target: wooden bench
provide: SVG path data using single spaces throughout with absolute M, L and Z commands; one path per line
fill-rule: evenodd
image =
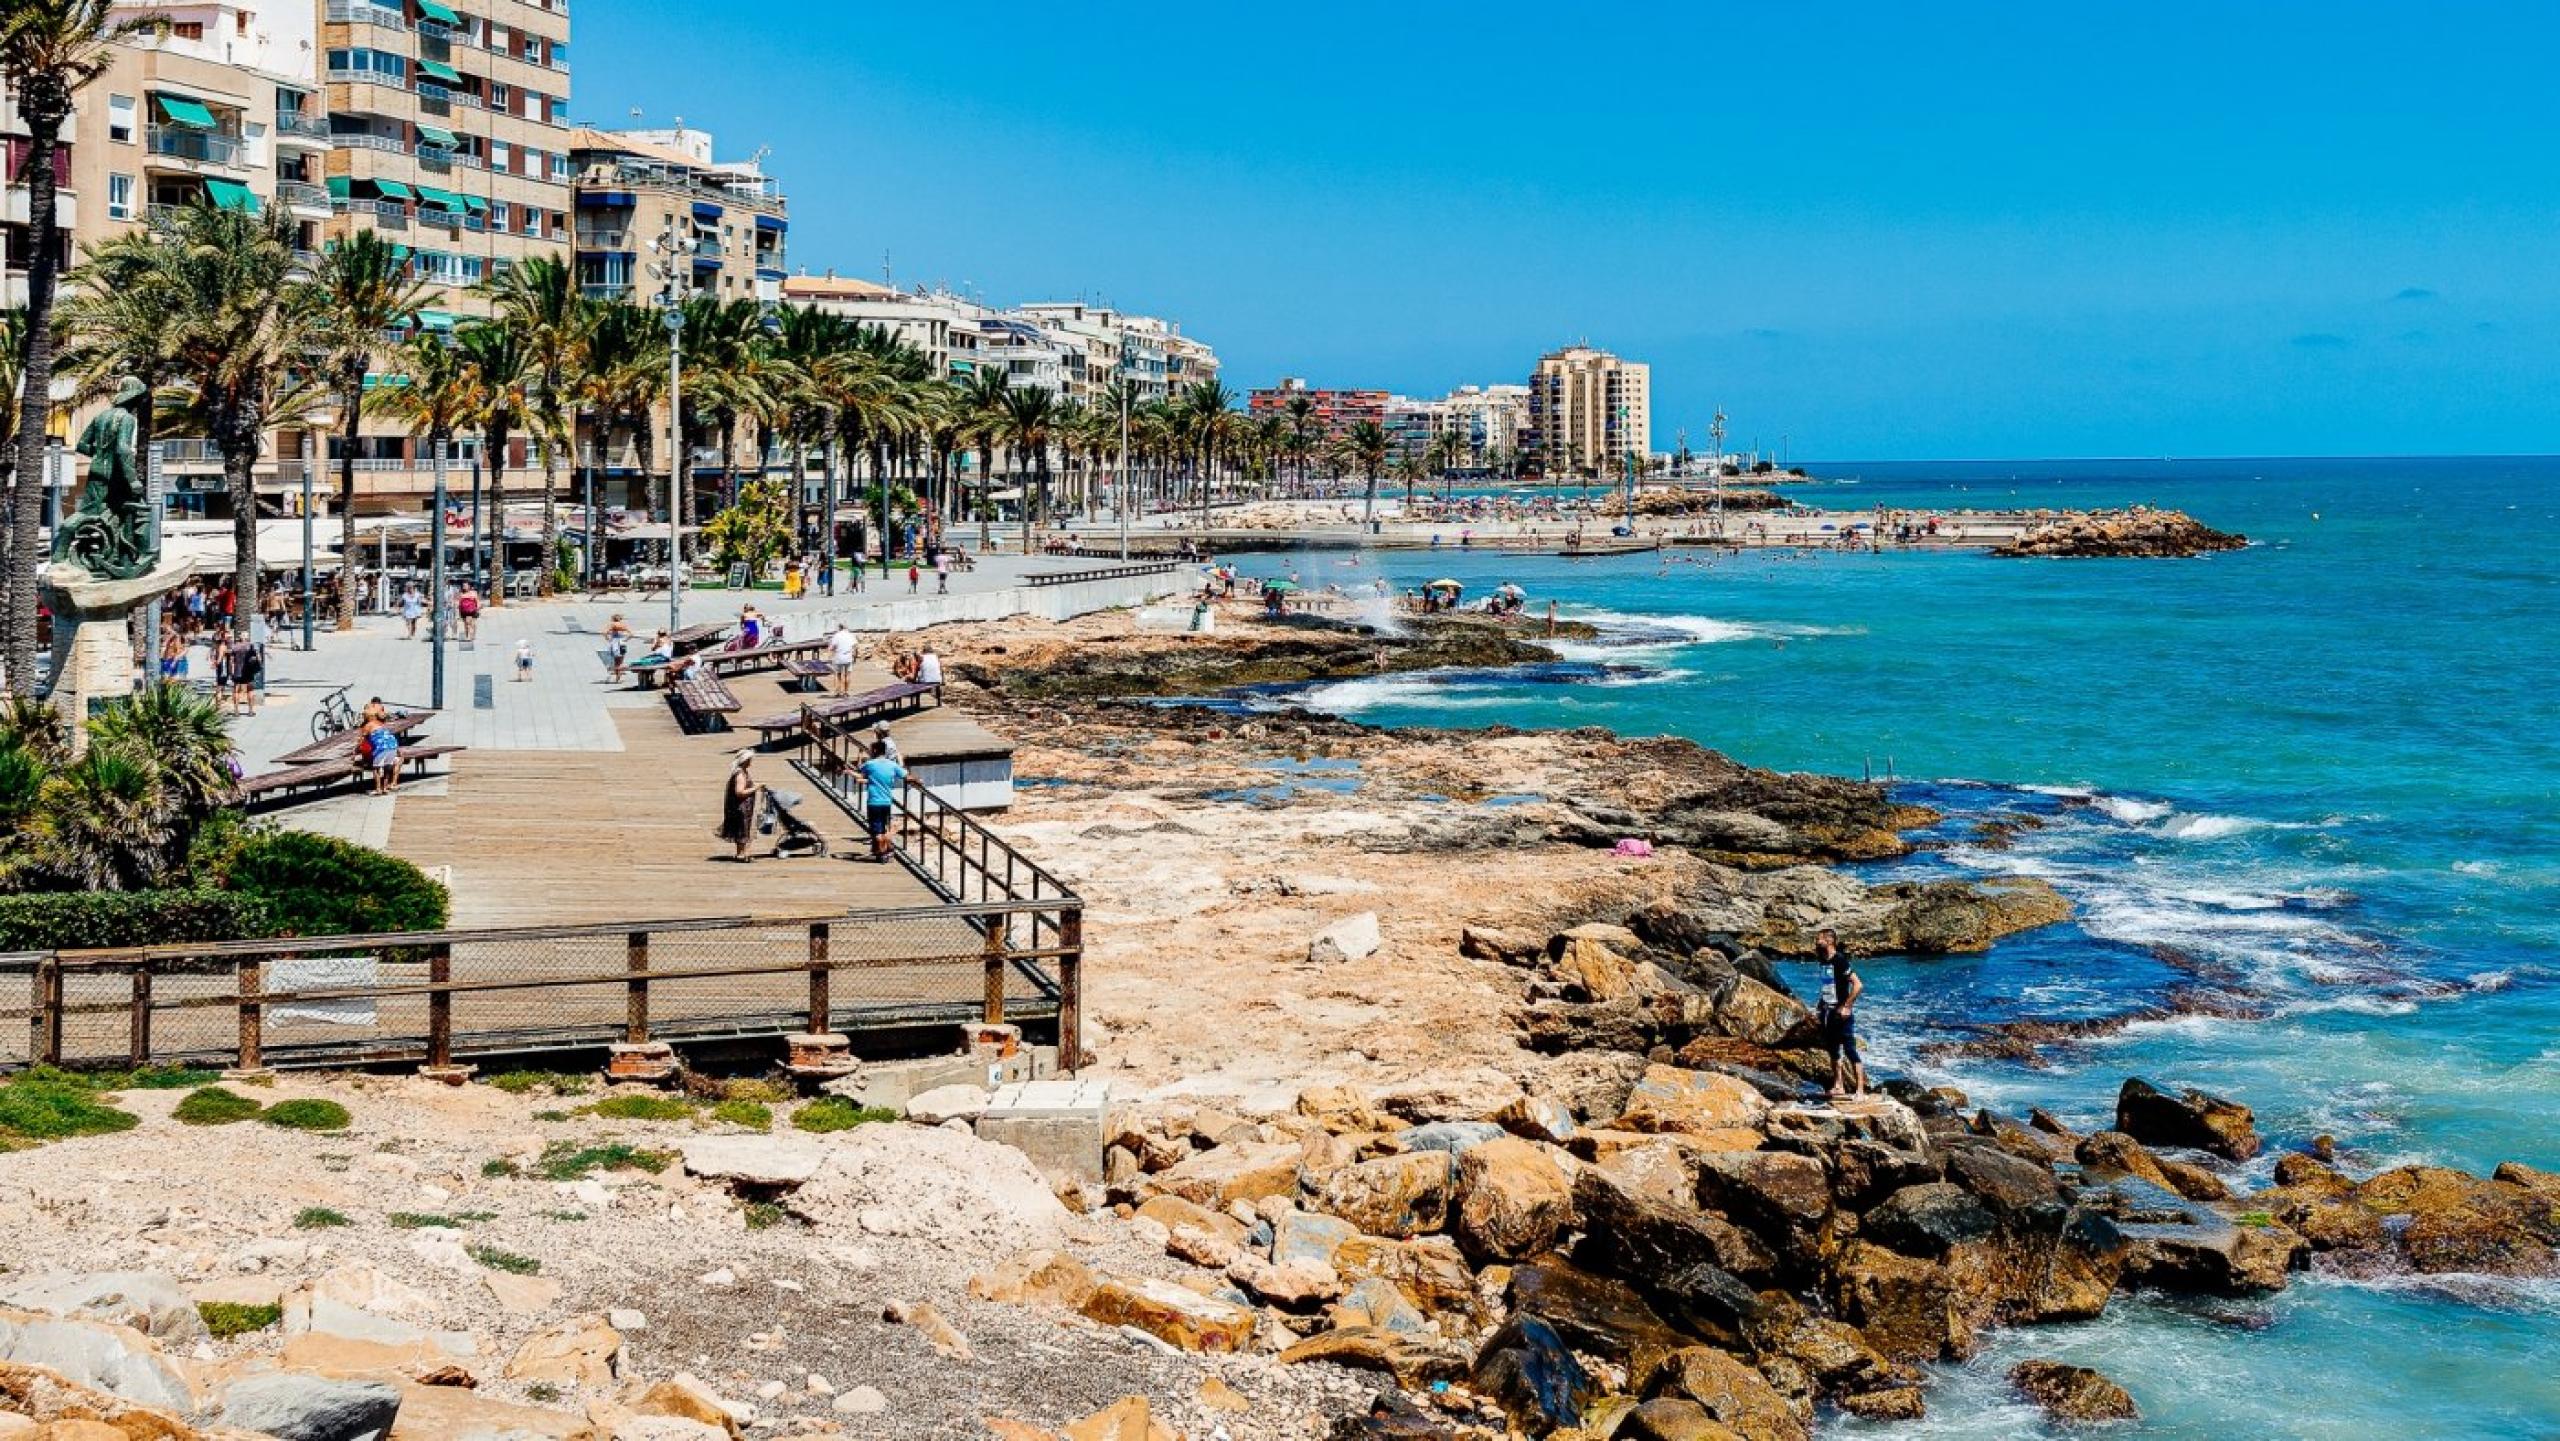
M 699 664 L 723 675 L 733 675 L 782 666 L 794 659 L 817 656 L 829 644 L 825 638 L 808 640 L 776 641 L 746 649 L 705 651 L 695 657 Z
M 719 675 L 698 664 L 671 684 L 670 702 L 677 712 L 680 726 L 689 733 L 717 732 L 728 729 L 726 718 L 742 709 L 742 704 Z
M 273 758 L 280 766 L 296 766 L 341 757 L 352 757 L 361 749 L 367 731 L 359 721 L 357 727 L 323 740 L 314 742 Z M 403 737 L 434 715 L 432 711 L 404 713 L 387 721 L 384 726 L 396 736 Z
M 813 693 L 820 689 L 820 684 L 832 674 L 832 666 L 827 660 L 803 657 L 789 659 L 784 662 L 784 669 L 795 678 L 801 690 Z
M 682 628 L 669 637 L 672 654 L 678 658 L 699 652 L 705 647 L 719 640 L 731 627 L 731 622 L 719 621 L 698 624 Z M 636 689 L 650 689 L 656 687 L 660 674 L 669 666 L 669 661 L 641 659 L 630 662 L 625 669 L 633 675 Z
M 867 692 L 835 698 L 821 704 L 805 705 L 791 712 L 775 713 L 746 723 L 746 728 L 759 732 L 760 744 L 771 745 L 787 732 L 814 733 L 819 726 L 845 731 L 922 708 L 918 703 L 928 697 L 939 698 L 935 687 L 914 683 L 900 683 Z
M 373 768 L 351 753 L 292 765 L 241 780 L 234 789 L 234 798 L 244 806 L 263 801 L 311 798 L 336 785 L 367 780 Z M 413 778 L 426 775 L 426 762 L 460 753 L 468 748 L 459 744 L 404 746 L 399 753 L 398 764 Z

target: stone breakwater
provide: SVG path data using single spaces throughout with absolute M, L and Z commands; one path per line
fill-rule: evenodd
M 2181 511 L 2138 509 L 2070 514 L 2027 530 L 2011 543 L 1994 549 L 1993 555 L 2015 557 L 2185 557 L 2244 548 L 2248 543 L 2245 536 L 2213 529 Z

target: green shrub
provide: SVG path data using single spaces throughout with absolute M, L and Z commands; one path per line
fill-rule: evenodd
M 197 1308 L 210 1334 L 216 1339 L 225 1339 L 277 1326 L 283 1318 L 281 1305 L 216 1302 L 202 1302 Z
M 466 1253 L 481 1264 L 491 1269 L 519 1275 L 537 1274 L 541 1269 L 541 1262 L 537 1259 L 483 1245 L 474 1244 L 465 1247 Z
M 627 1095 L 606 1098 L 586 1108 L 592 1114 L 606 1119 L 665 1121 L 689 1119 L 697 1109 L 693 1102 L 681 1098 L 644 1095 Z
M 585 1094 L 591 1087 L 591 1078 L 581 1075 L 554 1072 L 525 1070 L 502 1073 L 487 1078 L 487 1084 L 510 1095 L 526 1095 L 538 1090 L 553 1095 L 568 1096 Z
M 765 1079 L 738 1079 L 724 1082 L 720 1088 L 720 1099 L 777 1103 L 790 1101 L 797 1094 L 792 1087 L 784 1083 Z
M 268 1109 L 260 1119 L 269 1124 L 285 1128 L 311 1132 L 341 1131 L 351 1123 L 351 1116 L 343 1105 L 323 1099 L 298 1099 L 282 1102 Z
M 860 1106 L 843 1097 L 823 1096 L 801 1107 L 792 1115 L 792 1123 L 797 1129 L 817 1133 L 827 1133 L 847 1130 L 863 1124 L 897 1120 L 899 1113 L 881 1108 Z
M 717 1121 L 758 1131 L 770 1130 L 773 1115 L 766 1105 L 755 1100 L 731 1099 L 719 1102 L 712 1108 L 711 1115 Z
M 514 1160 L 506 1158 L 493 1158 L 483 1163 L 479 1173 L 486 1178 L 510 1178 L 521 1175 L 521 1169 Z
M 387 1215 L 386 1220 L 393 1229 L 424 1229 L 429 1228 L 460 1229 L 467 1224 L 495 1219 L 495 1212 L 461 1212 L 452 1214 L 395 1212 Z
M 541 1178 L 556 1181 L 575 1181 L 597 1170 L 633 1168 L 655 1173 L 661 1171 L 675 1159 L 672 1153 L 635 1147 L 619 1142 L 582 1147 L 570 1142 L 557 1142 L 547 1147 L 536 1169 Z
M 64 892 L 0 895 L 0 951 L 131 947 L 175 942 L 256 939 L 277 934 L 276 913 L 263 897 L 209 889 Z
M 91 1086 L 61 1079 L 61 1072 L 38 1071 L 19 1076 L 0 1089 L 0 1135 L 45 1140 L 125 1131 L 139 1124 L 135 1115 L 102 1103 Z
M 250 834 L 229 857 L 220 878 L 225 889 L 265 899 L 271 910 L 276 934 L 305 936 L 435 930 L 447 924 L 449 900 L 446 890 L 411 863 L 376 850 L 330 836 L 295 830 L 272 830 Z
M 750 1230 L 766 1229 L 782 1223 L 786 1218 L 786 1213 L 779 1204 L 758 1201 L 748 1203 L 744 1208 L 744 1220 L 746 1228 Z
M 206 1126 L 230 1124 L 256 1117 L 262 1110 L 260 1103 L 218 1086 L 204 1086 L 192 1092 L 177 1104 L 172 1113 L 175 1119 L 189 1125 Z
M 353 1223 L 345 1214 L 328 1208 L 315 1206 L 304 1208 L 294 1217 L 293 1224 L 297 1229 L 310 1230 L 348 1226 Z

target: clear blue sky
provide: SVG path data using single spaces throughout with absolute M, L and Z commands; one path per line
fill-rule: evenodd
M 1542 349 L 1582 338 L 1654 365 L 1656 445 L 1726 407 L 1738 438 L 1821 458 L 2560 451 L 2560 5 L 2281 4 L 1379 5 L 1027 5 L 882 6 L 779 0 L 744 8 L 577 0 L 573 114 L 595 124 L 686 122 L 713 130 L 729 154 L 765 145 L 792 198 L 794 266 L 956 285 L 1003 303 L 1088 296 L 1172 318 L 1217 347 L 1239 390 L 1283 375 L 1430 395 L 1462 382 L 1520 381 Z

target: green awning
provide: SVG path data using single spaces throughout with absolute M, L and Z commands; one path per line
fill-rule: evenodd
M 423 141 L 449 149 L 459 148 L 460 140 L 453 131 L 441 127 L 421 123 L 416 127 Z
M 462 81 L 462 75 L 451 66 L 442 62 L 430 60 L 420 60 L 419 70 L 428 77 L 449 85 L 459 85 Z
M 209 109 L 197 101 L 159 93 L 153 97 L 156 107 L 163 118 L 168 123 L 195 129 L 212 130 L 216 128 L 216 121 Z
M 221 179 L 208 179 L 204 182 L 209 198 L 219 208 L 254 215 L 260 213 L 260 200 L 245 185 Z
M 420 10 L 425 17 L 452 26 L 459 26 L 462 22 L 457 12 L 436 0 L 418 0 Z
M 461 198 L 454 193 L 431 186 L 420 185 L 416 187 L 419 198 L 423 204 L 450 211 L 460 211 L 463 207 Z
M 485 198 L 473 196 L 463 196 L 464 203 L 473 214 L 485 214 L 489 209 L 490 202 Z
M 372 182 L 381 196 L 385 198 L 404 201 L 414 198 L 413 192 L 407 184 L 394 180 L 377 178 Z
M 351 194 L 351 179 L 346 176 L 328 176 L 326 180 L 326 187 L 330 195 L 336 198 L 348 198 Z
M 419 325 L 426 330 L 440 332 L 449 331 L 454 327 L 455 319 L 450 313 L 431 309 L 421 309 L 416 316 Z

